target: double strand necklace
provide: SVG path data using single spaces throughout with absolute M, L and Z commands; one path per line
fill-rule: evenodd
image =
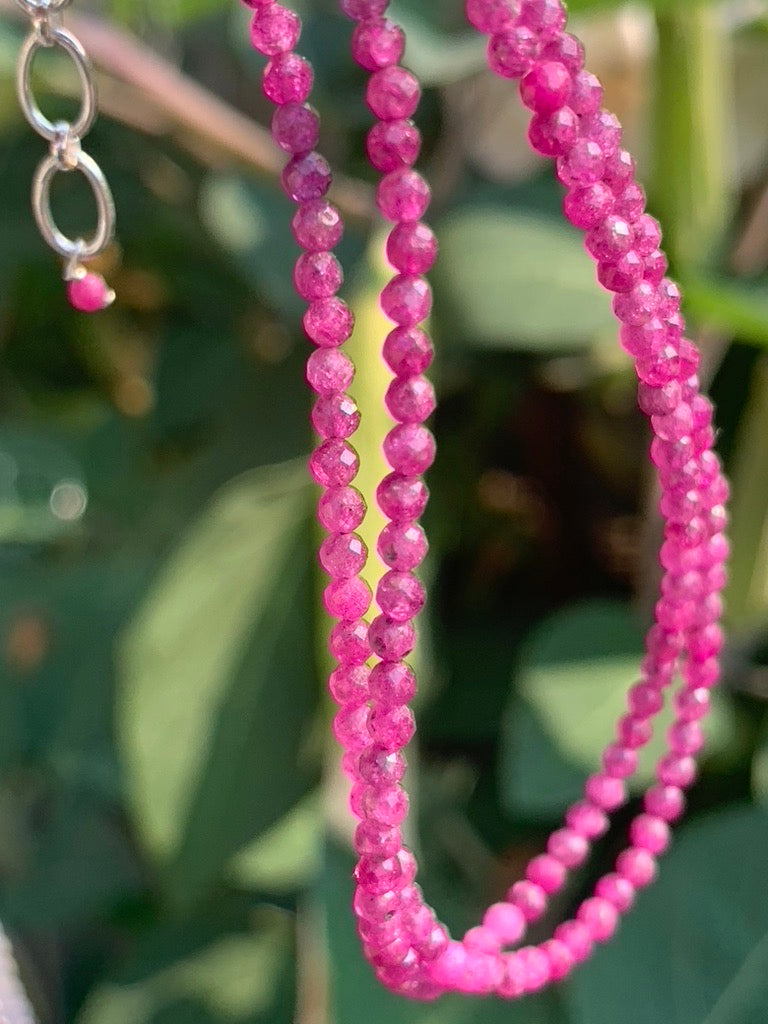
M 309 461 L 311 476 L 323 488 L 317 516 L 328 533 L 318 554 L 330 582 L 324 592 L 325 607 L 335 622 L 329 648 L 339 664 L 329 676 L 330 693 L 339 706 L 332 728 L 341 746 L 357 824 L 354 912 L 363 949 L 379 980 L 394 993 L 427 1001 L 449 991 L 516 998 L 560 981 L 612 935 L 640 889 L 651 883 L 670 840 L 670 824 L 681 816 L 704 740 L 701 727 L 719 674 L 721 591 L 725 583 L 727 485 L 713 447 L 712 405 L 699 389 L 699 351 L 684 335 L 680 290 L 667 276 L 659 223 L 645 213 L 645 198 L 616 118 L 602 107 L 602 86 L 584 67 L 584 47 L 566 28 L 566 12 L 562 0 L 465 0 L 469 24 L 488 37 L 487 64 L 500 77 L 520 81 L 521 102 L 533 112 L 527 136 L 534 151 L 555 160 L 568 221 L 582 230 L 601 285 L 612 293 L 622 346 L 633 358 L 639 382 L 639 405 L 650 419 L 653 436 L 650 453 L 660 481 L 664 539 L 659 556 L 664 572 L 638 680 L 628 692 L 628 709 L 579 800 L 509 892 L 460 941 L 451 938 L 415 883 L 417 865 L 400 832 L 408 812 L 403 749 L 414 735 L 415 676 L 405 659 L 416 645 L 413 620 L 423 608 L 426 592 L 415 572 L 427 553 L 427 539 L 419 522 L 429 495 L 423 476 L 435 459 L 435 440 L 424 424 L 436 407 L 434 389 L 424 374 L 433 359 L 433 346 L 422 325 L 431 311 L 432 294 L 425 276 L 438 256 L 435 236 L 422 219 L 431 201 L 428 183 L 413 167 L 420 150 L 420 134 L 413 120 L 421 90 L 417 78 L 400 64 L 406 42 L 402 28 L 385 17 L 389 0 L 339 0 L 341 11 L 354 21 L 352 56 L 369 74 L 365 101 L 376 119 L 367 137 L 367 157 L 381 176 L 375 196 L 380 214 L 393 224 L 385 249 L 395 274 L 381 294 L 381 309 L 396 326 L 384 341 L 383 356 L 394 375 L 385 398 L 395 424 L 383 442 L 391 473 L 379 483 L 376 499 L 388 522 L 377 541 L 378 553 L 388 569 L 375 590 L 379 614 L 366 621 L 373 595 L 360 575 L 368 559 L 365 544 L 356 532 L 366 513 L 365 499 L 353 485 L 360 462 L 350 440 L 361 416 L 348 392 L 356 370 L 342 348 L 353 330 L 353 313 L 338 294 L 344 278 L 334 250 L 344 230 L 338 209 L 325 198 L 333 175 L 318 150 L 319 118 L 309 101 L 314 69 L 295 49 L 302 31 L 299 16 L 274 0 L 242 0 L 253 12 L 250 41 L 269 60 L 263 74 L 263 92 L 276 105 L 271 134 L 290 157 L 282 175 L 283 187 L 298 207 L 291 226 L 302 253 L 294 268 L 295 289 L 308 304 L 303 323 L 315 349 L 307 362 L 307 380 L 317 396 L 311 422 L 321 440 Z M 679 672 L 682 682 L 674 698 L 675 717 L 643 809 L 630 823 L 629 843 L 587 900 L 540 945 L 521 945 L 528 929 L 609 827 L 609 815 L 627 802 L 627 781 L 638 769 L 638 752 L 651 738 L 653 721 Z

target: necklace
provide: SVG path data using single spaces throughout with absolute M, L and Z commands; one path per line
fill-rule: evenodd
M 460 941 L 451 939 L 416 885 L 416 860 L 403 843 L 400 828 L 408 813 L 403 750 L 415 732 L 410 702 L 417 682 L 405 659 L 416 643 L 413 622 L 425 603 L 425 590 L 414 572 L 426 555 L 427 539 L 418 521 L 429 498 L 423 475 L 435 459 L 435 440 L 423 424 L 435 409 L 434 390 L 424 374 L 433 356 L 432 342 L 421 326 L 431 312 L 431 291 L 424 277 L 438 256 L 435 236 L 421 220 L 429 207 L 430 186 L 414 168 L 421 140 L 413 121 L 421 93 L 417 78 L 399 64 L 406 43 L 402 29 L 385 17 L 389 0 L 340 0 L 341 11 L 354 21 L 352 58 L 370 73 L 365 99 L 376 120 L 367 137 L 367 157 L 381 176 L 376 193 L 379 212 L 393 224 L 386 253 L 396 274 L 381 293 L 381 307 L 395 326 L 384 343 L 383 356 L 394 375 L 385 400 L 395 424 L 383 444 L 392 471 L 379 485 L 376 497 L 389 522 L 379 537 L 378 552 L 389 570 L 377 586 L 378 615 L 366 622 L 373 595 L 360 576 L 368 554 L 356 531 L 365 516 L 366 501 L 353 486 L 359 459 L 350 441 L 361 414 L 347 392 L 356 371 L 341 348 L 352 332 L 353 314 L 338 294 L 344 274 L 333 252 L 344 230 L 338 210 L 326 200 L 332 169 L 316 150 L 320 119 L 307 102 L 313 85 L 312 65 L 295 51 L 302 30 L 298 15 L 273 0 L 242 0 L 253 12 L 250 41 L 269 60 L 263 75 L 264 93 L 276 106 L 271 133 L 290 156 L 281 180 L 297 207 L 292 233 L 304 252 L 295 264 L 295 289 L 308 304 L 303 327 L 316 348 L 307 362 L 307 380 L 317 395 L 311 421 L 321 440 L 310 459 L 310 473 L 323 490 L 317 513 L 328 534 L 319 551 L 320 562 L 331 579 L 324 592 L 325 608 L 336 621 L 329 646 L 338 663 L 328 683 L 338 707 L 333 733 L 345 749 L 343 766 L 352 783 L 350 805 L 357 818 L 354 910 L 363 949 L 383 985 L 404 996 L 430 1000 L 448 991 L 516 998 L 560 980 L 614 934 L 637 891 L 651 883 L 696 773 L 696 756 L 704 742 L 701 728 L 719 672 L 721 592 L 725 582 L 727 485 L 713 452 L 712 404 L 699 393 L 697 348 L 684 335 L 679 288 L 668 278 L 658 223 L 650 217 L 616 118 L 602 108 L 602 87 L 584 67 L 583 47 L 567 28 L 562 0 L 465 0 L 468 22 L 488 37 L 487 64 L 500 78 L 519 79 L 521 100 L 533 113 L 527 138 L 535 151 L 556 161 L 567 219 L 583 231 L 602 286 L 611 292 L 622 345 L 635 361 L 641 406 L 652 426 L 651 458 L 659 474 L 665 530 L 660 556 L 664 574 L 638 682 L 628 692 L 628 710 L 583 793 L 520 880 Z M 638 752 L 651 738 L 652 722 L 679 670 L 683 682 L 674 698 L 676 717 L 642 812 L 631 822 L 629 844 L 576 913 L 539 946 L 520 946 L 527 929 L 609 826 L 608 815 L 627 801 L 626 781 L 638 770 Z

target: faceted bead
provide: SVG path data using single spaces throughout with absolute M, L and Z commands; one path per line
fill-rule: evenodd
M 661 350 L 668 340 L 669 334 L 663 323 L 658 317 L 654 317 L 646 323 L 640 326 L 622 324 L 620 331 L 620 342 L 622 346 L 630 355 L 648 357 Z
M 546 61 L 558 61 L 574 74 L 580 71 L 584 67 L 585 54 L 583 46 L 578 38 L 568 33 L 563 33 L 545 45 L 541 51 L 540 58 Z
M 354 326 L 354 315 L 346 303 L 340 298 L 334 296 L 329 298 L 316 301 L 309 306 L 303 318 L 303 323 L 306 334 L 316 345 L 326 348 L 334 347 L 342 344 L 351 336 Z
M 341 216 L 337 208 L 331 203 L 321 198 L 302 203 L 295 213 L 292 223 L 294 238 L 301 247 L 310 252 L 316 252 L 334 249 L 341 240 L 344 228 Z
M 565 882 L 567 871 L 565 865 L 550 854 L 541 854 L 530 861 L 526 870 L 526 879 L 543 889 L 545 893 L 552 894 L 560 890 Z
M 380 299 L 381 307 L 386 316 L 395 323 L 407 327 L 412 327 L 417 325 L 429 316 L 432 306 L 432 290 L 426 279 L 416 275 L 398 274 L 382 291 Z
M 609 214 L 587 233 L 585 240 L 585 245 L 590 254 L 599 261 L 610 261 L 618 259 L 631 249 L 634 235 L 632 227 L 627 220 L 614 214 Z
M 271 59 L 263 72 L 263 89 L 266 96 L 276 104 L 283 104 L 291 102 L 304 103 L 311 92 L 314 80 L 314 75 L 311 65 L 301 56 L 292 52 L 278 54 Z
M 607 289 L 614 292 L 628 292 L 635 288 L 642 280 L 644 268 L 644 260 L 635 252 L 631 250 L 614 262 L 598 263 L 597 275 L 599 282 Z
M 357 429 L 360 422 L 360 414 L 354 400 L 344 393 L 338 393 L 320 397 L 314 406 L 311 415 L 312 424 L 317 434 L 323 438 L 349 438 Z
M 375 742 L 385 749 L 391 751 L 402 749 L 411 741 L 415 732 L 415 724 L 413 714 L 408 706 L 401 705 L 390 708 L 375 708 L 372 714 L 370 725 L 372 735 Z
M 561 156 L 568 152 L 578 138 L 579 118 L 570 107 L 564 106 L 550 114 L 537 114 L 532 118 L 528 131 L 528 139 L 533 149 L 544 156 L 553 157 Z
M 415 522 L 398 523 L 394 522 L 387 525 L 382 532 L 378 541 L 378 552 L 384 562 L 389 568 L 401 571 L 407 571 L 415 569 L 425 559 L 428 548 L 427 538 L 422 528 Z
M 377 502 L 382 512 L 390 519 L 396 522 L 408 522 L 420 518 L 426 507 L 429 496 L 429 491 L 424 481 L 415 475 L 405 475 L 399 472 L 394 472 L 383 479 L 377 489 Z
M 630 826 L 630 839 L 634 846 L 647 850 L 654 855 L 666 851 L 670 841 L 670 832 L 669 827 L 663 819 L 649 814 L 642 814 L 634 818 Z
M 294 284 L 299 295 L 309 302 L 332 297 L 339 289 L 343 282 L 343 273 L 340 263 L 332 252 L 308 252 L 300 256 L 295 265 L 294 274 Z
M 680 756 L 673 754 L 668 754 L 660 760 L 657 766 L 657 777 L 663 785 L 675 786 L 684 789 L 689 787 L 696 778 L 696 762 L 691 756 Z
M 395 856 L 403 844 L 399 828 L 385 825 L 375 821 L 363 820 L 356 828 L 354 838 L 354 849 L 360 857 L 388 857 Z M 367 802 L 363 796 L 363 805 Z
M 363 666 L 370 656 L 370 648 L 368 642 L 368 623 L 362 619 L 337 623 L 332 629 L 329 640 L 329 648 L 332 655 L 344 666 Z M 366 669 L 366 679 L 369 674 Z
M 611 744 L 605 749 L 602 759 L 604 769 L 609 776 L 620 779 L 624 779 L 633 775 L 637 770 L 638 756 L 636 751 L 619 744 Z
M 577 115 L 582 116 L 595 115 L 601 108 L 603 97 L 603 88 L 596 76 L 585 70 L 580 70 L 574 76 L 572 84 L 571 96 L 569 102 L 571 107 Z
M 330 167 L 326 160 L 317 152 L 313 150 L 308 153 L 297 156 L 290 160 L 282 172 L 282 184 L 289 197 L 298 203 L 320 198 L 325 195 L 331 184 L 332 176 Z
M 606 832 L 609 824 L 607 816 L 602 809 L 588 801 L 584 800 L 571 805 L 566 814 L 566 821 L 570 828 L 588 839 L 598 838 Z
M 405 423 L 419 423 L 429 418 L 436 406 L 436 400 L 433 386 L 429 380 L 421 375 L 410 377 L 396 377 L 389 386 L 385 399 L 386 407 L 395 420 Z
M 409 703 L 416 694 L 416 678 L 410 667 L 402 661 L 382 661 L 371 670 L 369 684 L 371 695 L 380 707 L 391 707 Z
M 660 387 L 652 387 L 641 382 L 638 387 L 638 405 L 647 416 L 669 414 L 681 400 L 681 393 L 680 384 L 676 381 L 671 381 Z
M 645 888 L 656 878 L 657 868 L 655 859 L 647 850 L 630 847 L 622 852 L 617 859 L 617 871 L 619 875 L 627 879 L 636 889 Z
M 665 255 L 661 250 L 657 250 L 645 257 L 644 280 L 656 287 L 664 277 L 668 270 L 668 263 Z
M 581 117 L 580 130 L 580 135 L 585 138 L 589 138 L 600 146 L 607 160 L 618 151 L 621 139 L 621 126 L 616 117 L 607 111 L 600 110 L 592 114 L 586 114 Z M 606 177 L 606 183 L 613 184 L 608 182 Z
M 643 213 L 645 209 L 646 201 L 645 193 L 640 185 L 635 182 L 630 182 L 622 191 L 616 193 L 616 198 L 615 211 L 620 215 L 625 217 L 631 222 L 635 222 Z
M 602 151 L 597 143 L 587 139 L 579 139 L 565 156 L 558 158 L 558 176 L 560 180 L 566 187 L 590 185 L 600 180 L 603 174 L 605 162 Z
M 523 937 L 526 927 L 526 920 L 521 910 L 509 903 L 503 902 L 491 905 L 485 913 L 483 919 L 483 926 L 494 934 L 499 944 L 503 946 L 516 944 Z
M 685 797 L 682 790 L 675 786 L 657 786 L 648 790 L 645 795 L 644 802 L 645 810 L 649 813 L 670 822 L 675 821 L 682 816 L 685 808 Z
M 563 204 L 565 215 L 574 226 L 583 229 L 596 228 L 610 213 L 614 203 L 614 196 L 610 189 L 602 182 L 596 182 L 590 185 L 571 189 L 565 197 Z
M 631 749 L 638 749 L 646 745 L 652 737 L 653 731 L 650 722 L 645 718 L 632 715 L 627 715 L 619 721 L 617 732 L 617 737 L 620 744 Z
M 341 705 L 357 707 L 366 703 L 370 697 L 368 682 L 369 671 L 365 665 L 359 665 L 339 667 L 332 672 L 329 678 L 329 690 L 334 700 Z
M 434 437 L 427 428 L 414 424 L 403 424 L 394 428 L 386 437 L 384 443 L 384 454 L 393 470 L 405 475 L 423 474 L 432 464 L 435 457 L 436 449 Z M 410 514 L 407 518 L 417 518 Z
M 369 641 L 373 652 L 385 661 L 398 661 L 411 652 L 415 644 L 415 631 L 411 622 L 400 623 L 396 622 L 383 615 L 374 619 L 369 628 Z
M 547 849 L 549 854 L 569 868 L 574 868 L 580 865 L 587 858 L 589 851 L 589 844 L 586 838 L 571 828 L 562 828 L 553 833 L 548 840 Z
M 481 32 L 488 34 L 500 31 L 517 20 L 520 12 L 521 0 L 466 0 L 465 9 L 468 22 Z
M 662 233 L 658 220 L 647 214 L 643 214 L 633 223 L 634 237 L 633 248 L 643 256 L 649 256 L 660 248 Z
M 403 274 L 423 274 L 431 269 L 436 259 L 438 249 L 437 240 L 432 230 L 425 224 L 419 221 L 398 223 L 389 236 L 387 242 L 387 256 L 392 266 Z
M 309 468 L 315 482 L 327 487 L 343 486 L 349 484 L 356 475 L 359 467 L 359 462 L 356 450 L 344 440 L 326 440 L 315 450 L 310 458 Z
M 320 395 L 331 395 L 338 392 L 343 392 L 351 384 L 354 377 L 354 366 L 349 357 L 337 349 L 317 349 L 310 356 L 307 363 L 307 379 L 311 387 Z
M 527 921 L 535 921 L 544 914 L 547 904 L 547 894 L 540 886 L 527 880 L 515 882 L 507 894 L 507 900 L 518 908 L 522 913 Z
M 406 766 L 402 753 L 389 751 L 377 744 L 373 744 L 362 752 L 359 763 L 360 777 L 371 785 L 377 787 L 393 785 L 400 782 L 405 774 Z
M 649 683 L 641 682 L 633 686 L 628 693 L 628 703 L 632 712 L 641 717 L 650 717 L 660 712 L 664 704 L 664 700 L 660 691 Z
M 561 0 L 526 0 L 521 9 L 520 21 L 544 40 L 555 39 L 563 32 L 567 18 L 565 9 Z
M 555 929 L 554 937 L 565 944 L 573 956 L 575 963 L 581 963 L 588 959 L 592 952 L 594 941 L 589 927 L 582 921 L 569 920 L 564 922 Z
M 341 579 L 334 580 L 324 589 L 324 603 L 327 613 L 333 617 L 348 621 L 354 620 L 366 614 L 370 607 L 372 598 L 370 588 L 366 582 L 356 577 Z
M 552 939 L 544 942 L 540 947 L 541 951 L 548 959 L 551 980 L 556 982 L 564 979 L 570 974 L 575 964 L 575 959 L 569 948 L 561 941 L 557 939 Z
M 366 511 L 366 503 L 358 490 L 348 486 L 331 487 L 321 497 L 318 504 L 318 519 L 325 528 L 332 532 L 351 532 L 358 528 L 364 518 Z
M 615 191 L 621 191 L 633 178 L 635 171 L 635 165 L 632 156 L 625 149 L 618 149 L 606 156 L 606 167 L 604 181 Z
M 675 696 L 675 708 L 679 718 L 683 722 L 694 722 L 706 717 L 710 710 L 710 691 L 704 687 L 682 690 Z
M 395 622 L 406 622 L 418 615 L 424 605 L 426 597 L 423 585 L 412 573 L 406 572 L 388 571 L 380 581 L 377 588 L 377 602 L 383 614 Z
M 549 114 L 563 107 L 569 100 L 572 88 L 572 78 L 567 68 L 561 63 L 554 61 L 540 61 L 522 78 L 520 85 L 520 95 L 525 106 L 539 114 Z
M 421 94 L 419 82 L 414 75 L 399 65 L 382 68 L 370 77 L 366 91 L 366 101 L 373 114 L 381 120 L 393 120 L 411 117 L 417 108 Z
M 367 548 L 361 537 L 355 533 L 331 534 L 324 540 L 319 549 L 319 560 L 326 573 L 335 578 L 347 578 L 357 575 L 365 565 L 367 557 Z
M 616 930 L 619 919 L 618 912 L 614 904 L 600 897 L 593 897 L 584 901 L 578 909 L 577 918 L 589 928 L 592 938 L 598 942 L 605 942 L 612 937 Z
M 373 822 L 392 827 L 397 826 L 403 822 L 407 816 L 409 807 L 409 799 L 407 793 L 397 784 L 367 788 L 363 796 L 363 807 L 366 818 Z
M 333 727 L 334 735 L 338 742 L 348 750 L 363 750 L 370 744 L 371 740 L 368 724 L 370 716 L 370 709 L 364 704 L 357 707 L 345 707 L 338 711 L 333 721 Z
M 489 40 L 487 52 L 488 63 L 492 71 L 501 77 L 513 79 L 520 78 L 529 71 L 540 49 L 541 42 L 530 29 L 523 26 L 513 26 L 497 32 Z
M 608 812 L 612 812 L 625 803 L 627 798 L 625 785 L 621 778 L 608 775 L 604 773 L 599 773 L 590 777 L 587 781 L 585 788 L 586 795 L 591 801 Z
M 395 120 L 380 121 L 373 125 L 368 134 L 366 142 L 366 150 L 370 163 L 382 173 L 388 173 L 402 167 L 410 167 L 417 160 L 421 146 L 421 135 L 415 124 L 410 119 L 399 119 Z
M 372 893 L 379 894 L 399 888 L 405 883 L 401 881 L 402 870 L 396 857 L 379 859 L 369 858 L 362 858 L 355 869 L 355 877 L 359 885 Z
M 641 326 L 654 318 L 658 308 L 658 299 L 656 289 L 648 280 L 643 280 L 630 291 L 615 295 L 613 302 L 613 313 L 621 321 L 632 326 Z
M 434 349 L 430 338 L 426 332 L 417 326 L 408 328 L 404 327 L 397 327 L 386 338 L 383 349 L 383 356 L 388 365 L 395 374 L 403 376 L 415 375 L 421 373 L 428 368 L 432 361 L 434 354 Z
M 296 14 L 277 3 L 273 3 L 255 15 L 251 25 L 250 36 L 253 47 L 264 55 L 273 56 L 293 49 L 298 41 L 301 31 L 301 22 Z
M 626 913 L 631 909 L 635 898 L 635 888 L 628 879 L 616 873 L 610 873 L 600 878 L 595 887 L 596 895 L 612 903 L 620 913 Z
M 379 184 L 377 192 L 377 205 L 383 216 L 392 221 L 416 221 L 423 216 L 429 205 L 431 195 L 428 183 L 418 172 L 408 167 L 401 167 L 387 174 Z
M 277 143 L 284 151 L 294 154 L 305 153 L 314 149 L 319 139 L 319 118 L 317 112 L 307 104 L 287 103 L 275 109 L 271 127 L 273 137 Z
M 405 37 L 401 28 L 389 19 L 383 18 L 362 21 L 355 29 L 352 38 L 352 55 L 354 60 L 365 69 L 372 72 L 384 67 L 399 63 L 405 49 Z
M 678 755 L 692 755 L 698 753 L 704 745 L 704 737 L 699 722 L 692 722 L 679 722 L 672 725 L 668 732 L 668 741 L 671 752 Z

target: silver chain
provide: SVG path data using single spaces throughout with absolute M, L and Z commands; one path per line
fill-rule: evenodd
M 17 93 L 21 108 L 29 124 L 49 145 L 49 154 L 42 160 L 35 173 L 32 190 L 32 209 L 42 237 L 65 261 L 65 277 L 70 278 L 81 270 L 81 261 L 94 258 L 109 245 L 114 235 L 115 209 L 110 187 L 98 164 L 82 150 L 81 141 L 91 128 L 97 112 L 96 94 L 91 64 L 81 42 L 60 24 L 61 13 L 72 0 L 16 0 L 30 20 L 31 29 L 20 51 L 16 76 Z M 42 112 L 32 91 L 31 72 L 35 56 L 40 49 L 54 47 L 63 50 L 75 66 L 81 86 L 80 108 L 75 122 L 49 120 Z M 61 232 L 56 223 L 51 208 L 51 187 L 57 172 L 67 173 L 81 171 L 91 187 L 97 208 L 97 225 L 92 237 L 72 239 Z

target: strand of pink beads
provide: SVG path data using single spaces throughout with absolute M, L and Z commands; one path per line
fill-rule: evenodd
M 325 593 L 329 612 L 340 619 L 330 642 L 340 666 L 330 677 L 331 692 L 341 706 L 334 728 L 346 751 L 343 764 L 353 780 L 352 807 L 360 822 L 354 839 L 359 858 L 354 908 L 365 951 L 382 983 L 402 995 L 428 1000 L 448 991 L 519 997 L 563 978 L 611 936 L 639 890 L 655 878 L 657 857 L 670 843 L 669 825 L 684 813 L 684 791 L 694 781 L 710 690 L 719 678 L 721 591 L 725 583 L 727 486 L 714 453 L 711 403 L 699 394 L 697 349 L 684 337 L 678 288 L 667 277 L 658 224 L 644 213 L 645 200 L 615 117 L 603 110 L 601 84 L 585 70 L 582 45 L 565 31 L 566 17 L 561 0 L 466 0 L 469 23 L 489 36 L 488 61 L 495 74 L 521 80 L 521 99 L 533 112 L 528 138 L 534 150 L 557 161 L 567 219 L 583 230 L 602 285 L 613 292 L 622 345 L 636 359 L 640 407 L 649 415 L 654 436 L 650 454 L 660 476 L 665 537 L 660 556 L 665 574 L 638 681 L 628 692 L 628 712 L 618 723 L 616 740 L 604 750 L 601 770 L 586 780 L 585 793 L 518 882 L 460 942 L 451 940 L 415 884 L 416 861 L 402 843 L 400 827 L 407 813 L 402 748 L 413 735 L 413 719 L 407 705 L 415 690 L 414 675 L 403 659 L 416 642 L 411 621 L 423 606 L 425 592 L 413 572 L 426 554 L 426 539 L 417 521 L 428 499 L 421 475 L 434 459 L 434 439 L 422 424 L 434 408 L 434 394 L 423 373 L 432 359 L 432 345 L 419 324 L 429 313 L 432 297 L 423 276 L 437 256 L 434 236 L 422 222 L 430 194 L 424 179 L 411 169 L 419 150 L 419 134 L 409 119 L 419 102 L 418 81 L 398 64 L 403 51 L 403 32 L 384 17 L 389 0 L 340 0 L 343 12 L 358 22 L 353 37 L 353 57 L 372 74 L 366 94 L 377 121 L 368 136 L 368 158 L 384 174 L 378 190 L 379 209 L 395 226 L 387 243 L 388 258 L 398 273 L 382 294 L 382 309 L 398 325 L 385 341 L 384 356 L 395 374 L 386 402 L 397 423 L 384 444 L 393 472 L 380 485 L 377 499 L 391 522 L 382 533 L 378 549 L 390 570 L 376 592 L 382 614 L 367 628 L 363 620 L 371 595 L 358 577 L 367 553 L 353 531 L 365 512 L 362 498 L 348 486 L 357 468 L 356 454 L 345 441 L 358 422 L 352 403 L 347 417 L 312 415 L 323 442 L 311 459 L 312 474 L 327 490 L 320 502 L 320 519 L 332 533 L 321 549 L 321 560 L 334 579 Z M 354 371 L 337 348 L 349 334 L 352 315 L 334 295 L 342 279 L 325 243 L 309 245 L 296 224 L 320 201 L 331 176 L 315 151 L 317 117 L 303 105 L 312 81 L 308 64 L 291 52 L 300 32 L 296 16 L 272 1 L 247 0 L 255 10 L 253 43 L 273 58 L 265 72 L 265 92 L 281 106 L 276 115 L 276 138 L 293 155 L 283 182 L 301 206 L 293 227 L 300 243 L 317 256 L 315 277 L 334 284 L 328 295 L 307 294 L 299 259 L 296 286 L 311 302 L 306 321 L 309 336 L 322 346 L 310 359 L 309 381 L 334 410 L 350 401 L 344 393 Z M 683 681 L 674 701 L 676 720 L 667 733 L 668 752 L 657 765 L 657 779 L 630 827 L 630 843 L 588 899 L 540 946 L 519 947 L 529 922 L 537 919 L 608 826 L 608 814 L 627 802 L 626 785 L 680 666 Z M 369 674 L 365 664 L 371 648 L 380 660 Z M 285 126 L 312 124 L 306 135 Z M 308 181 L 323 191 L 308 195 Z

